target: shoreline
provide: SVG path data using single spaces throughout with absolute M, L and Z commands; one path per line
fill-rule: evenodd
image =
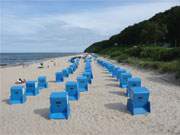
M 30 62 L 28 62 L 13 64 L 9 64 L 5 66 L 1 66 L 0 64 L 0 68 L 9 68 L 13 67 L 24 66 L 22 65 L 27 66 L 34 64 L 37 64 L 41 62 L 45 62 L 49 60 L 56 59 L 54 58 L 44 58 L 46 59 L 34 60 Z M 58 58 L 62 58 L 60 57 L 55 57 Z M 64 55 L 63 57 L 65 57 Z
M 83 53 L 75 53 L 73 54 L 69 54 L 62 56 L 48 58 L 44 58 L 36 60 L 32 60 L 32 61 L 25 62 L 14 64 L 0 64 L 0 70 L 2 68 L 6 68 L 13 67 L 24 66 L 22 65 L 27 66 L 33 64 L 35 64 L 48 61 L 51 60 L 60 58 L 64 57 L 73 56 L 81 55 Z

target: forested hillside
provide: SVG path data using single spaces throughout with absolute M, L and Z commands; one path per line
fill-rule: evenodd
M 138 46 L 144 45 L 148 46 L 153 45 L 157 46 L 174 47 L 180 47 L 180 6 L 176 6 L 162 13 L 157 14 L 153 17 L 148 20 L 146 20 L 137 24 L 135 24 L 124 29 L 123 31 L 116 35 L 112 36 L 109 40 L 105 40 L 100 42 L 95 43 L 89 47 L 84 51 L 88 52 L 99 52 L 103 50 L 104 49 L 109 48 L 113 46 L 128 46 L 130 47 L 135 45 Z
M 135 24 L 126 28 L 118 34 L 111 37 L 110 39 L 95 43 L 86 49 L 85 52 L 96 53 L 102 55 L 107 56 L 120 62 L 127 63 L 139 66 L 145 68 L 149 68 L 158 70 L 161 72 L 171 72 L 176 73 L 176 77 L 180 78 L 180 6 L 176 6 L 162 13 L 158 13 L 153 17 L 148 20 Z

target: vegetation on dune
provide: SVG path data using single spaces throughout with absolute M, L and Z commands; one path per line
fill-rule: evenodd
M 110 39 L 95 43 L 86 49 L 85 52 L 90 52 L 97 53 L 101 55 L 107 56 L 120 62 L 124 62 L 140 66 L 146 68 L 156 69 L 162 72 L 175 72 L 176 76 L 180 78 L 180 6 L 176 6 L 168 10 L 163 13 L 159 13 L 154 16 L 148 20 L 133 25 L 126 28 L 120 33 L 111 37 Z
M 105 49 L 99 53 L 100 55 L 107 56 L 112 59 L 116 60 L 121 63 L 127 63 L 144 68 L 149 69 L 153 69 L 158 70 L 162 73 L 166 73 L 167 72 L 172 73 L 176 73 L 176 77 L 179 78 L 180 78 L 180 48 L 171 48 L 153 47 L 149 47 L 142 46 L 138 47 L 130 47 L 132 48 L 124 47 L 114 47 L 106 49 Z

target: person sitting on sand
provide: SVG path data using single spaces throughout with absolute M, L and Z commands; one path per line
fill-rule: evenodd
M 42 63 L 41 62 L 39 67 L 38 65 L 38 68 L 44 68 L 44 64 Z
M 15 83 L 16 84 L 22 84 L 26 82 L 26 80 L 24 78 L 23 81 L 20 77 Z

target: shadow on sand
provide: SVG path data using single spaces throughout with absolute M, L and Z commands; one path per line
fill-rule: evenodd
M 47 82 L 51 83 L 56 83 L 56 81 L 54 80 L 51 80 Z
M 109 74 L 109 72 L 104 70 L 100 73 L 107 74 Z
M 0 101 L 4 102 L 3 103 L 9 104 L 9 99 L 5 99 Z
M 123 96 L 125 96 L 125 92 L 120 90 L 121 91 L 110 91 L 109 93 L 116 95 Z
M 112 76 L 107 74 L 108 75 L 103 75 L 104 78 L 112 78 Z
M 42 108 L 34 110 L 34 113 L 41 116 L 42 117 L 48 120 L 49 120 L 48 116 L 49 112 L 49 108 Z
M 108 103 L 110 104 L 105 104 L 104 106 L 109 109 L 119 111 L 125 113 L 129 113 L 127 109 L 126 105 L 125 105 L 122 103 Z
M 118 88 L 120 86 L 116 83 L 112 83 L 110 84 L 106 84 L 106 86 L 114 87 Z
M 117 82 L 117 80 L 113 78 L 109 78 L 104 80 L 109 81 Z

